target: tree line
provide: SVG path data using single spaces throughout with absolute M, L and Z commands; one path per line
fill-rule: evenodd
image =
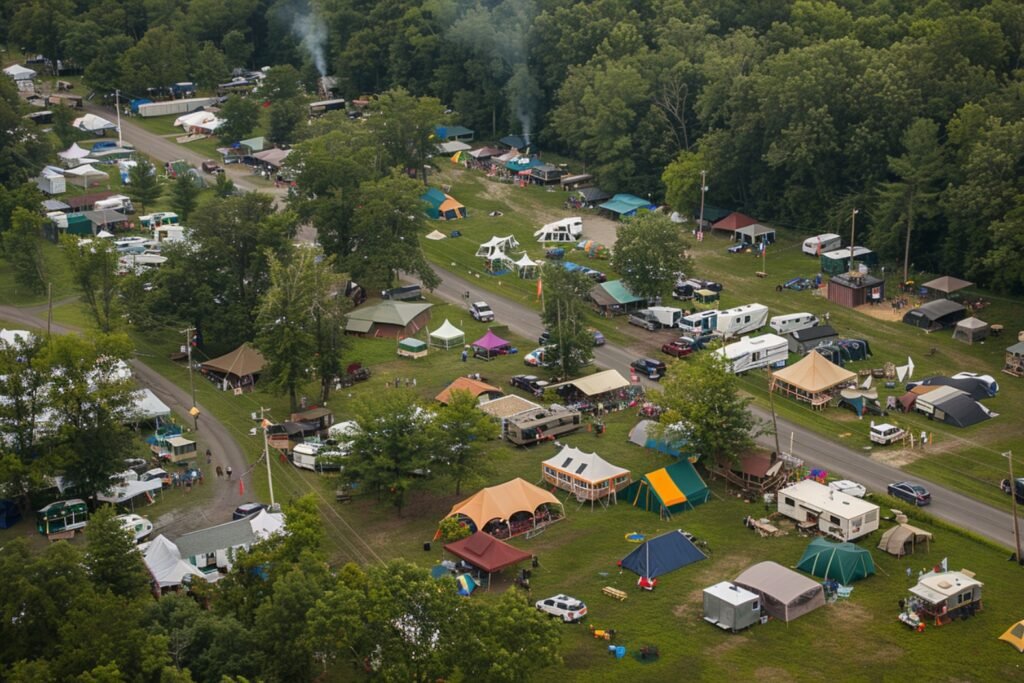
M 491 600 L 459 597 L 453 577 L 436 580 L 426 571 L 400 559 L 360 568 L 352 564 L 332 569 L 324 559 L 322 527 L 314 500 L 308 495 L 285 507 L 287 534 L 273 537 L 239 553 L 231 572 L 213 585 L 199 579 L 181 591 L 153 600 L 148 572 L 132 538 L 107 506 L 93 515 L 86 530 L 87 547 L 59 542 L 36 554 L 22 538 L 7 544 L 0 558 L 6 588 L 0 595 L 1 678 L 14 683 L 54 680 L 91 682 L 138 681 L 232 683 L 311 680 L 330 671 L 347 680 L 358 676 L 387 681 L 481 680 L 526 681 L 539 669 L 558 662 L 559 626 L 535 610 L 521 591 L 511 590 Z

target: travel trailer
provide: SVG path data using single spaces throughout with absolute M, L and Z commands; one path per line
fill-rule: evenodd
M 629 323 L 642 327 L 651 331 L 661 328 L 672 328 L 678 326 L 682 317 L 682 310 L 678 308 L 661 306 L 655 306 L 640 310 L 630 315 Z
M 813 523 L 815 529 L 825 534 L 843 541 L 852 541 L 867 535 L 879 528 L 879 506 L 847 494 L 832 489 L 813 480 L 805 479 L 778 491 L 776 498 L 779 512 L 801 524 Z
M 704 333 L 714 332 L 716 329 L 719 310 L 713 309 L 714 310 L 701 311 L 681 318 L 678 325 L 685 332 L 698 335 Z
M 768 320 L 768 308 L 761 304 L 754 303 L 719 311 L 715 330 L 726 338 L 737 337 L 747 333 L 756 331 L 764 327 Z
M 782 337 L 772 334 L 766 334 L 755 337 L 744 337 L 738 341 L 713 351 L 728 360 L 730 371 L 735 374 L 739 374 L 762 367 L 784 364 L 788 357 L 788 341 Z
M 345 453 L 338 448 L 317 440 L 310 439 L 295 445 L 291 452 L 293 465 L 299 468 L 317 472 L 336 471 L 343 469 L 340 460 L 345 457 Z
M 769 322 L 769 326 L 776 334 L 783 335 L 795 331 L 817 326 L 819 322 L 818 318 L 812 314 L 804 312 L 800 313 L 788 314 L 772 317 Z
M 122 211 L 125 213 L 133 213 L 134 209 L 130 197 L 123 195 L 117 194 L 100 200 L 96 201 L 93 207 L 95 211 L 112 210 Z
M 815 256 L 839 249 L 842 245 L 842 241 L 839 235 L 832 233 L 825 233 L 809 238 L 803 242 L 802 248 L 802 252 L 808 255 Z

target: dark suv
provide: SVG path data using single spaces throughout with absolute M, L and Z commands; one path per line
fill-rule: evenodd
M 647 358 L 641 358 L 631 362 L 631 366 L 637 373 L 645 376 L 652 380 L 660 380 L 664 375 L 666 371 L 666 365 L 663 361 Z

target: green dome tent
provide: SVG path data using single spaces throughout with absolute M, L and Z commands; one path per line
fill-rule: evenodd
M 875 569 L 872 557 L 869 551 L 852 543 L 833 543 L 823 538 L 816 538 L 811 541 L 796 568 L 817 577 L 834 579 L 846 585 L 875 573 Z

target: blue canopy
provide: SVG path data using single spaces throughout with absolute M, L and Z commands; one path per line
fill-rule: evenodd
M 700 560 L 706 559 L 705 555 L 687 538 L 681 530 L 673 530 L 643 543 L 621 561 L 620 566 L 648 579 L 652 579 Z

